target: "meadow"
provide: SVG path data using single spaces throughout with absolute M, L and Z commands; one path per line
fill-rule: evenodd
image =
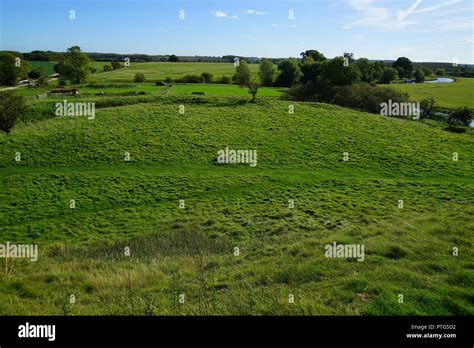
M 460 106 L 467 106 L 474 109 L 474 79 L 470 78 L 456 78 L 455 82 L 447 83 L 428 83 L 406 84 L 393 84 L 389 86 L 403 92 L 408 93 L 412 99 L 419 101 L 425 99 L 434 99 L 441 108 L 454 109 Z
M 257 104 L 249 103 L 246 89 L 231 85 L 175 85 L 171 90 L 147 84 L 115 86 L 106 84 L 96 87 L 84 85 L 75 100 L 97 102 L 96 118 L 76 117 L 45 117 L 62 95 L 36 101 L 34 95 L 39 89 L 19 89 L 15 92 L 26 96 L 31 110 L 40 114 L 33 122 L 20 123 L 9 136 L 0 134 L 0 179 L 4 188 L 0 194 L 0 233 L 6 242 L 39 244 L 39 261 L 10 260 L 0 278 L 0 313 L 15 315 L 57 314 L 182 315 L 250 314 L 297 315 L 474 315 L 474 265 L 473 260 L 474 198 L 473 133 L 454 134 L 426 123 L 365 113 L 325 104 L 292 102 L 294 113 L 289 113 L 290 102 L 279 100 L 280 89 L 261 89 Z M 216 163 L 217 151 L 225 148 L 258 150 L 258 165 L 254 168 L 246 164 L 225 165 Z M 365 244 L 365 260 L 326 258 L 323 247 L 333 242 Z M 125 69 L 102 74 L 108 82 L 130 82 Z M 153 79 L 170 76 L 171 68 L 150 73 Z M 146 95 L 133 96 L 136 90 L 145 91 Z M 130 247 L 130 256 L 124 256 L 124 247 Z M 75 294 L 76 303 L 69 303 L 70 294 Z M 193 96 L 191 92 L 205 92 L 205 96 Z M 459 161 L 453 161 L 453 152 L 459 153 Z M 459 248 L 459 256 L 453 256 L 453 247 Z M 15 161 L 16 152 L 21 153 L 21 161 Z M 106 96 L 94 95 L 102 88 Z
M 131 62 L 129 67 L 108 72 L 104 72 L 100 70 L 92 76 L 93 80 L 99 83 L 117 83 L 132 82 L 136 73 L 143 73 L 148 81 L 153 82 L 157 80 L 163 80 L 168 77 L 175 79 L 187 75 L 201 75 L 204 71 L 213 74 L 215 79 L 224 76 L 232 77 L 235 72 L 235 67 L 233 63 L 208 63 L 180 62 L 176 63 L 172 62 L 161 62 L 139 63 Z M 251 73 L 258 73 L 258 64 L 249 64 Z

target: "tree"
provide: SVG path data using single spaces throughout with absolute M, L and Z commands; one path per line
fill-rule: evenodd
M 104 72 L 112 71 L 113 69 L 112 65 L 104 65 L 103 68 Z
M 381 82 L 384 84 L 389 84 L 398 77 L 398 74 L 396 69 L 394 68 L 387 67 L 383 69 L 383 70 L 381 78 Z
M 360 73 L 357 67 L 353 64 L 354 65 L 344 66 L 344 57 L 335 57 L 334 59 L 323 62 L 321 78 L 323 83 L 331 87 L 336 86 L 343 86 L 352 84 L 360 81 Z
M 404 57 L 399 57 L 392 65 L 392 67 L 397 68 L 395 69 L 402 68 L 398 71 L 400 78 L 410 78 L 412 75 L 414 70 L 413 63 L 408 58 Z
M 168 62 L 179 62 L 179 58 L 175 55 L 174 54 L 170 56 L 169 55 Z
M 111 65 L 113 69 L 113 70 L 117 70 L 118 69 L 123 68 L 123 64 L 122 63 L 117 61 L 113 61 L 112 63 L 111 61 Z
M 21 74 L 20 68 L 15 65 L 17 56 L 7 52 L 0 52 L 0 85 L 12 86 L 16 85 L 17 81 Z
M 437 70 L 436 68 L 435 74 L 438 76 L 445 76 L 446 74 L 445 70 L 442 68 L 438 68 Z
M 361 74 L 361 81 L 364 82 L 370 83 L 371 82 L 375 79 L 375 71 L 374 64 L 371 62 L 366 58 L 360 58 L 355 63 L 357 67 L 358 67 Z
M 203 72 L 201 75 L 205 83 L 210 84 L 208 83 L 212 83 L 213 78 L 213 74 L 207 72 Z
M 10 91 L 0 92 L 0 129 L 4 131 L 7 135 L 10 133 L 20 115 L 24 114 L 27 109 L 24 97 L 15 95 Z
M 259 70 L 259 74 L 260 80 L 263 86 L 272 86 L 275 73 L 275 69 L 274 65 L 272 61 L 267 59 L 263 59 L 260 63 Z
M 243 60 L 241 60 L 237 66 L 236 69 L 235 79 L 236 83 L 240 85 L 241 87 L 246 86 L 249 84 L 250 80 L 250 70 L 247 61 Z
M 316 50 L 306 50 L 305 52 L 299 53 L 303 60 L 304 59 L 307 57 L 309 57 L 313 59 L 313 61 L 322 61 L 326 60 L 326 58 L 323 54 Z
M 38 68 L 33 69 L 28 73 L 28 77 L 30 77 L 32 79 L 37 79 L 43 75 L 43 69 L 42 67 L 38 67 Z
M 433 72 L 430 68 L 423 66 L 422 65 L 421 70 L 422 70 L 424 75 L 427 76 L 429 76 L 433 74 Z
M 90 61 L 87 55 L 83 51 L 82 53 L 79 46 L 75 46 L 68 48 L 63 60 L 58 63 L 55 70 L 60 74 L 63 81 L 69 81 L 75 84 L 84 82 L 87 77 L 90 73 L 89 66 Z
M 276 82 L 278 86 L 283 86 L 290 87 L 298 82 L 302 75 L 297 59 L 290 58 L 281 62 L 278 66 L 278 70 L 280 70 L 280 73 L 278 77 Z
M 468 127 L 472 120 L 473 116 L 473 114 L 471 110 L 466 106 L 459 108 L 451 112 L 448 118 L 448 124 L 450 129 L 454 124 L 455 123 L 460 123 Z
M 433 115 L 433 109 L 435 105 L 435 102 L 433 98 L 429 98 L 431 99 L 424 99 L 420 101 L 420 108 L 421 113 L 420 117 L 423 118 L 431 118 Z
M 136 73 L 134 77 L 134 78 L 133 82 L 138 83 L 143 83 L 145 81 L 145 77 L 143 73 Z
M 252 95 L 252 99 L 251 102 L 254 103 L 256 102 L 256 98 L 258 90 L 260 86 L 260 82 L 255 78 L 251 78 L 247 85 L 249 93 L 250 94 Z
M 416 83 L 420 83 L 424 82 L 425 78 L 425 76 L 423 72 L 420 68 L 416 68 L 414 73 L 415 81 Z

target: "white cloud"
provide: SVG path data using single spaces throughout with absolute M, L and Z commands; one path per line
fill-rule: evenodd
M 237 15 L 233 15 L 231 16 L 224 12 L 220 10 L 217 10 L 214 14 L 216 17 L 221 18 L 230 18 L 235 19 L 239 17 Z
M 220 10 L 217 10 L 214 14 L 215 16 L 219 18 L 224 18 L 229 16 L 224 12 Z
M 253 9 L 249 9 L 249 10 L 244 11 L 245 13 L 253 15 L 265 15 L 269 13 L 266 11 L 258 11 Z

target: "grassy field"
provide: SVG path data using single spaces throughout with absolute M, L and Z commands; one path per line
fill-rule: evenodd
M 138 315 L 161 314 L 283 314 L 322 315 L 474 314 L 474 265 L 473 261 L 474 197 L 474 139 L 470 133 L 454 134 L 424 123 L 374 115 L 317 103 L 295 103 L 295 114 L 288 114 L 289 103 L 272 97 L 281 93 L 276 89 L 263 89 L 257 105 L 249 103 L 245 88 L 221 85 L 175 85 L 166 96 L 163 88 L 145 84 L 106 90 L 111 96 L 94 96 L 96 88 L 84 87 L 74 100 L 97 102 L 96 120 L 79 117 L 48 117 L 16 127 L 11 135 L 0 134 L 0 179 L 4 188 L 0 194 L 0 232 L 5 242 L 39 244 L 39 261 L 9 260 L 13 272 L 0 276 L 0 314 L 131 314 Z M 216 164 L 217 151 L 227 147 L 258 150 L 258 166 Z M 333 242 L 365 244 L 365 261 L 325 258 L 324 246 Z M 58 96 L 36 101 L 30 89 L 17 90 L 27 96 L 32 111 L 43 112 L 65 97 Z M 120 96 L 112 93 L 132 92 L 139 88 L 150 93 L 143 96 Z M 188 96 L 192 91 L 205 91 L 206 96 Z M 76 304 L 68 303 L 69 294 L 76 295 Z M 131 257 L 124 257 L 124 247 L 130 247 Z M 21 153 L 21 162 L 14 161 L 16 151 Z M 343 161 L 343 152 L 349 152 L 350 161 Z M 452 161 L 453 152 L 459 153 L 459 161 Z M 459 248 L 459 256 L 452 256 L 453 247 Z M 185 294 L 185 304 L 179 303 L 179 295 Z M 124 162 L 125 152 L 130 154 L 130 162 Z M 75 209 L 69 208 L 70 200 L 75 199 Z M 295 208 L 288 208 L 289 200 L 294 200 Z M 404 200 L 403 210 L 398 207 L 398 200 Z M 404 295 L 404 302 L 399 304 L 399 294 Z M 294 304 L 287 301 L 294 294 Z
M 408 93 L 412 99 L 419 101 L 425 99 L 433 98 L 437 102 L 440 107 L 452 109 L 462 106 L 467 106 L 474 109 L 474 79 L 470 78 L 456 78 L 456 81 L 451 83 L 431 83 L 409 84 L 393 84 L 389 86 L 401 91 Z
M 224 76 L 232 76 L 235 72 L 235 66 L 231 63 L 190 63 L 180 62 L 176 63 L 166 62 L 140 63 L 132 63 L 130 67 L 108 72 L 99 72 L 90 77 L 95 81 L 102 83 L 107 82 L 117 83 L 132 82 L 135 74 L 139 72 L 144 74 L 146 79 L 153 82 L 157 80 L 162 80 L 167 77 L 176 78 L 182 77 L 186 75 L 200 75 L 204 72 L 208 72 L 213 74 L 215 79 Z M 258 73 L 258 64 L 249 64 L 252 73 Z

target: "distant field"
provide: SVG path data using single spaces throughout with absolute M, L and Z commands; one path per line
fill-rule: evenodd
M 31 66 L 32 69 L 39 68 L 39 67 L 43 68 L 43 76 L 47 77 L 48 76 L 52 74 L 54 74 L 54 72 L 53 68 L 56 63 L 57 62 L 43 61 L 28 61 L 28 62 Z
M 214 77 L 231 76 L 235 73 L 235 66 L 231 63 L 184 63 L 155 62 L 151 63 L 131 63 L 130 67 L 125 68 L 109 72 L 99 72 L 99 71 L 90 78 L 98 82 L 131 82 L 137 72 L 143 73 L 148 81 L 153 81 L 163 79 L 167 77 L 175 78 L 182 77 L 188 74 L 193 75 L 199 75 L 205 72 L 213 73 Z M 250 66 L 251 72 L 256 73 L 258 70 L 258 64 L 251 64 Z
M 433 83 L 411 84 L 393 84 L 389 86 L 400 91 L 408 93 L 412 99 L 419 101 L 428 98 L 432 98 L 437 102 L 439 106 L 447 108 L 454 108 L 462 106 L 466 106 L 474 108 L 474 79 L 470 78 L 456 78 L 456 81 L 451 83 Z

